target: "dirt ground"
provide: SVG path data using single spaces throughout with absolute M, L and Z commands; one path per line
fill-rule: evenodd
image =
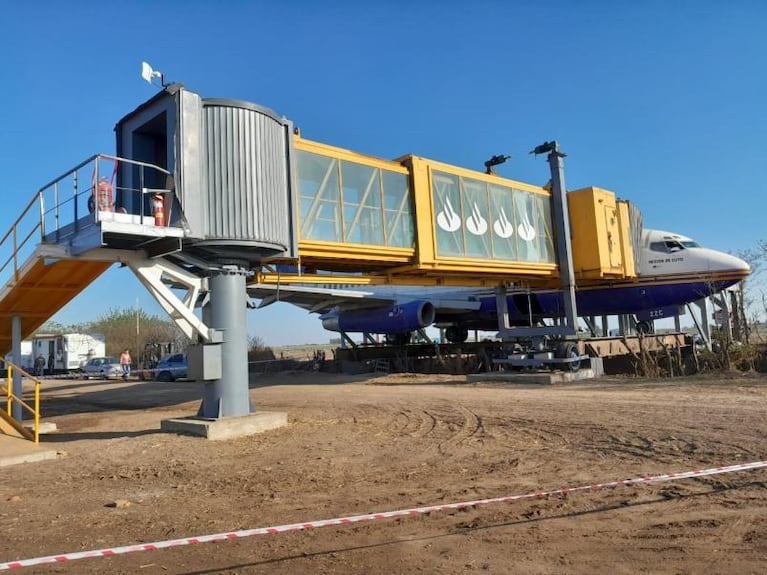
M 727 375 L 657 381 L 613 378 L 558 386 L 466 384 L 461 376 L 345 376 L 316 373 L 285 373 L 254 377 L 250 395 L 258 410 L 289 412 L 289 427 L 222 443 L 159 432 L 161 419 L 194 414 L 201 393 L 197 383 L 100 383 L 63 381 L 45 386 L 44 419 L 57 423 L 59 432 L 43 439 L 61 453 L 57 460 L 0 468 L 0 562 L 10 560 L 498 496 L 767 459 L 767 376 Z M 469 573 L 767 573 L 767 469 L 648 486 L 622 488 L 477 507 L 466 510 L 255 537 L 21 569 L 29 573 L 217 574 L 222 573 Z

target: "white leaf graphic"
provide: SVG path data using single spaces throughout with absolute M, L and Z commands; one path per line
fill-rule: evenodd
M 501 208 L 500 216 L 494 223 L 493 228 L 497 236 L 501 238 L 506 239 L 513 235 L 513 225 L 509 221 L 507 217 L 503 208 Z
M 454 232 L 461 228 L 461 222 L 460 218 L 456 213 L 451 205 L 449 197 L 445 197 L 445 204 L 443 209 L 437 216 L 437 223 L 441 229 L 447 232 Z
M 527 213 L 525 212 L 522 223 L 520 223 L 517 230 L 520 237 L 525 241 L 529 242 L 535 239 L 536 235 L 536 230 L 531 224 L 528 217 Z
M 485 234 L 488 228 L 488 223 L 482 216 L 476 203 L 474 203 L 471 216 L 466 221 L 467 230 L 474 235 L 479 236 Z

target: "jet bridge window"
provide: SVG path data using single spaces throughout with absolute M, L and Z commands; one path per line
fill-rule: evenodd
M 297 158 L 299 182 L 301 239 L 400 247 L 413 247 L 414 239 L 410 193 L 407 175 L 380 168 L 303 151 L 298 151 Z
M 432 171 L 432 194 L 438 255 L 443 256 L 452 256 L 546 263 L 555 263 L 549 196 L 436 171 Z

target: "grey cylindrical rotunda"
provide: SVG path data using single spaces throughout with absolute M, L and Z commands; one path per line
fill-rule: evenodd
M 232 100 L 202 99 L 200 155 L 201 160 L 202 238 L 194 242 L 193 249 L 202 250 L 206 257 L 224 261 L 231 260 L 257 262 L 265 257 L 286 253 L 291 247 L 291 207 L 290 203 L 291 177 L 290 173 L 292 124 L 270 110 L 251 103 Z

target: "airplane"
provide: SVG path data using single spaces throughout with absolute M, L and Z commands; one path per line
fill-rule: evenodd
M 431 326 L 444 329 L 445 338 L 452 343 L 463 343 L 468 337 L 469 330 L 497 331 L 499 325 L 494 288 L 483 288 L 376 286 L 364 289 L 332 288 L 251 284 L 248 288 L 248 296 L 261 300 L 257 307 L 264 307 L 279 301 L 288 302 L 318 314 L 324 328 L 334 332 L 384 334 L 388 343 L 401 344 L 409 342 L 413 332 Z M 680 307 L 718 292 L 746 278 L 751 270 L 746 262 L 732 255 L 704 247 L 689 237 L 675 233 L 644 228 L 642 232 L 637 278 L 576 288 L 576 306 L 579 317 L 628 314 L 636 316 L 638 331 L 651 332 L 652 320 L 676 316 Z M 510 326 L 533 326 L 545 319 L 563 317 L 566 312 L 561 291 L 534 289 L 522 290 L 509 288 L 506 293 Z

